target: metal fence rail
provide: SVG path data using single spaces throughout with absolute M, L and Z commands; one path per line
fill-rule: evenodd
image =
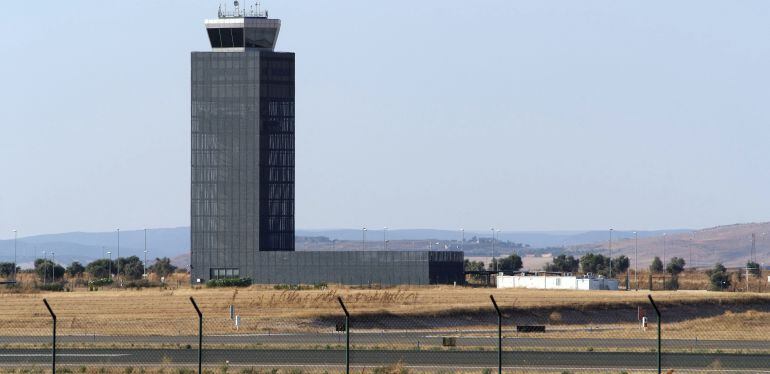
M 57 307 L 44 299 L 41 313 L 23 324 L 3 328 L 0 333 L 0 372 L 19 373 L 247 373 L 407 373 L 430 372 L 453 373 L 514 373 L 677 372 L 703 372 L 770 373 L 770 340 L 768 336 L 731 336 L 726 327 L 700 326 L 681 321 L 664 323 L 665 309 L 648 296 L 649 303 L 630 303 L 611 313 L 599 314 L 564 308 L 518 311 L 512 299 L 500 304 L 491 294 L 489 308 L 461 313 L 446 312 L 434 315 L 361 312 L 349 308 L 342 297 L 336 297 L 340 307 L 339 314 L 313 317 L 260 318 L 258 314 L 243 319 L 234 305 L 220 312 L 205 314 L 205 300 L 188 299 L 196 313 L 176 318 L 158 317 L 158 321 L 115 321 L 92 324 L 75 316 L 57 313 Z M 645 310 L 656 312 L 649 319 Z M 654 322 L 657 329 L 647 327 Z

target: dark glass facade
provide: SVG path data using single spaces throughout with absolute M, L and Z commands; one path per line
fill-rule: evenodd
M 207 269 L 252 266 L 257 259 L 252 255 L 258 251 L 294 251 L 294 54 L 255 50 L 242 52 L 197 52 L 192 54 L 191 85 L 192 102 L 191 171 L 191 237 L 193 270 L 198 277 L 208 278 L 210 273 Z
M 240 271 L 240 277 L 251 277 L 256 284 L 306 284 L 329 283 L 356 285 L 418 285 L 464 283 L 463 252 L 453 251 L 311 251 L 273 252 L 259 252 L 255 254 L 254 266 Z M 235 273 L 238 269 L 220 268 L 209 270 L 213 277 Z
M 294 194 L 295 120 L 294 55 L 289 53 L 261 52 L 260 57 L 260 128 L 260 202 L 259 247 L 261 251 L 283 251 L 294 250 Z

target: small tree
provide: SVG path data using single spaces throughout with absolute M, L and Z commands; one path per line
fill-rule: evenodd
M 116 259 L 116 265 L 119 269 L 119 273 L 129 279 L 138 279 L 142 277 L 144 270 L 142 261 L 136 256 L 132 256 L 124 258 L 123 257 Z
M 626 272 L 630 266 L 630 262 L 629 258 L 624 255 L 622 255 L 612 260 L 613 274 L 617 275 L 622 274 Z
M 7 277 L 11 276 L 14 272 L 14 268 L 17 266 L 13 263 L 3 262 L 0 262 L 0 277 Z
M 713 269 L 707 271 L 710 281 L 710 289 L 714 291 L 720 291 L 729 288 L 731 284 L 730 276 L 727 272 L 727 270 L 721 263 L 717 263 Z
M 551 272 L 568 272 L 573 273 L 579 271 L 579 260 L 572 255 L 568 256 L 562 254 L 552 259 L 552 264 L 547 264 L 544 270 Z
M 746 265 L 746 269 L 747 268 L 749 273 L 751 274 L 755 277 L 761 277 L 762 269 L 761 271 L 760 264 L 759 264 L 753 261 L 748 261 Z
M 56 264 L 50 260 L 46 259 L 36 259 L 34 263 L 35 271 L 39 278 L 44 282 L 60 280 L 64 277 L 65 270 L 61 265 Z
M 472 261 L 468 259 L 465 259 L 464 264 L 464 269 L 467 271 L 483 271 L 484 269 L 484 263 L 481 261 Z
M 99 259 L 87 264 L 85 271 L 93 277 L 99 279 L 106 278 L 110 278 L 110 274 L 115 275 L 117 270 L 115 264 L 108 259 Z
M 79 262 L 75 261 L 74 261 L 66 269 L 67 274 L 71 277 L 76 277 L 81 275 L 84 273 L 85 269 Z
M 156 258 L 154 264 L 147 269 L 152 272 L 161 277 L 165 277 L 174 272 L 178 268 L 171 264 L 171 260 L 167 257 L 163 258 Z
M 482 271 L 486 268 L 484 268 L 484 263 L 481 261 L 472 261 L 468 259 L 464 259 L 464 269 L 467 271 Z M 479 280 L 483 278 L 483 276 L 479 274 L 475 274 L 470 277 L 475 280 Z
M 521 257 L 515 254 L 510 255 L 510 256 L 498 259 L 493 259 L 490 264 L 489 267 L 490 270 L 495 270 L 496 267 L 498 271 L 504 272 L 511 273 L 521 269 L 523 265 Z
M 674 276 L 676 276 L 682 272 L 685 268 L 685 261 L 683 258 L 673 257 L 667 265 L 666 267 L 666 271 L 670 274 Z
M 591 273 L 595 274 L 608 275 L 609 258 L 607 258 L 600 254 L 587 253 L 580 258 L 579 262 L 582 273 Z
M 658 256 L 655 256 L 650 266 L 650 272 L 654 273 L 658 273 L 663 272 L 663 264 L 661 260 Z

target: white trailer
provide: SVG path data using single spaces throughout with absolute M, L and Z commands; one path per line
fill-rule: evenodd
M 591 277 L 564 276 L 552 275 L 554 276 L 543 275 L 497 275 L 496 282 L 497 288 L 515 288 L 538 289 L 577 290 L 618 290 L 619 284 L 619 280 Z

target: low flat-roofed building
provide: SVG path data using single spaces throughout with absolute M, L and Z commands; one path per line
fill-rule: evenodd
M 538 289 L 573 290 L 619 290 L 619 281 L 614 279 L 557 275 L 497 275 L 496 280 L 497 288 L 515 288 Z

